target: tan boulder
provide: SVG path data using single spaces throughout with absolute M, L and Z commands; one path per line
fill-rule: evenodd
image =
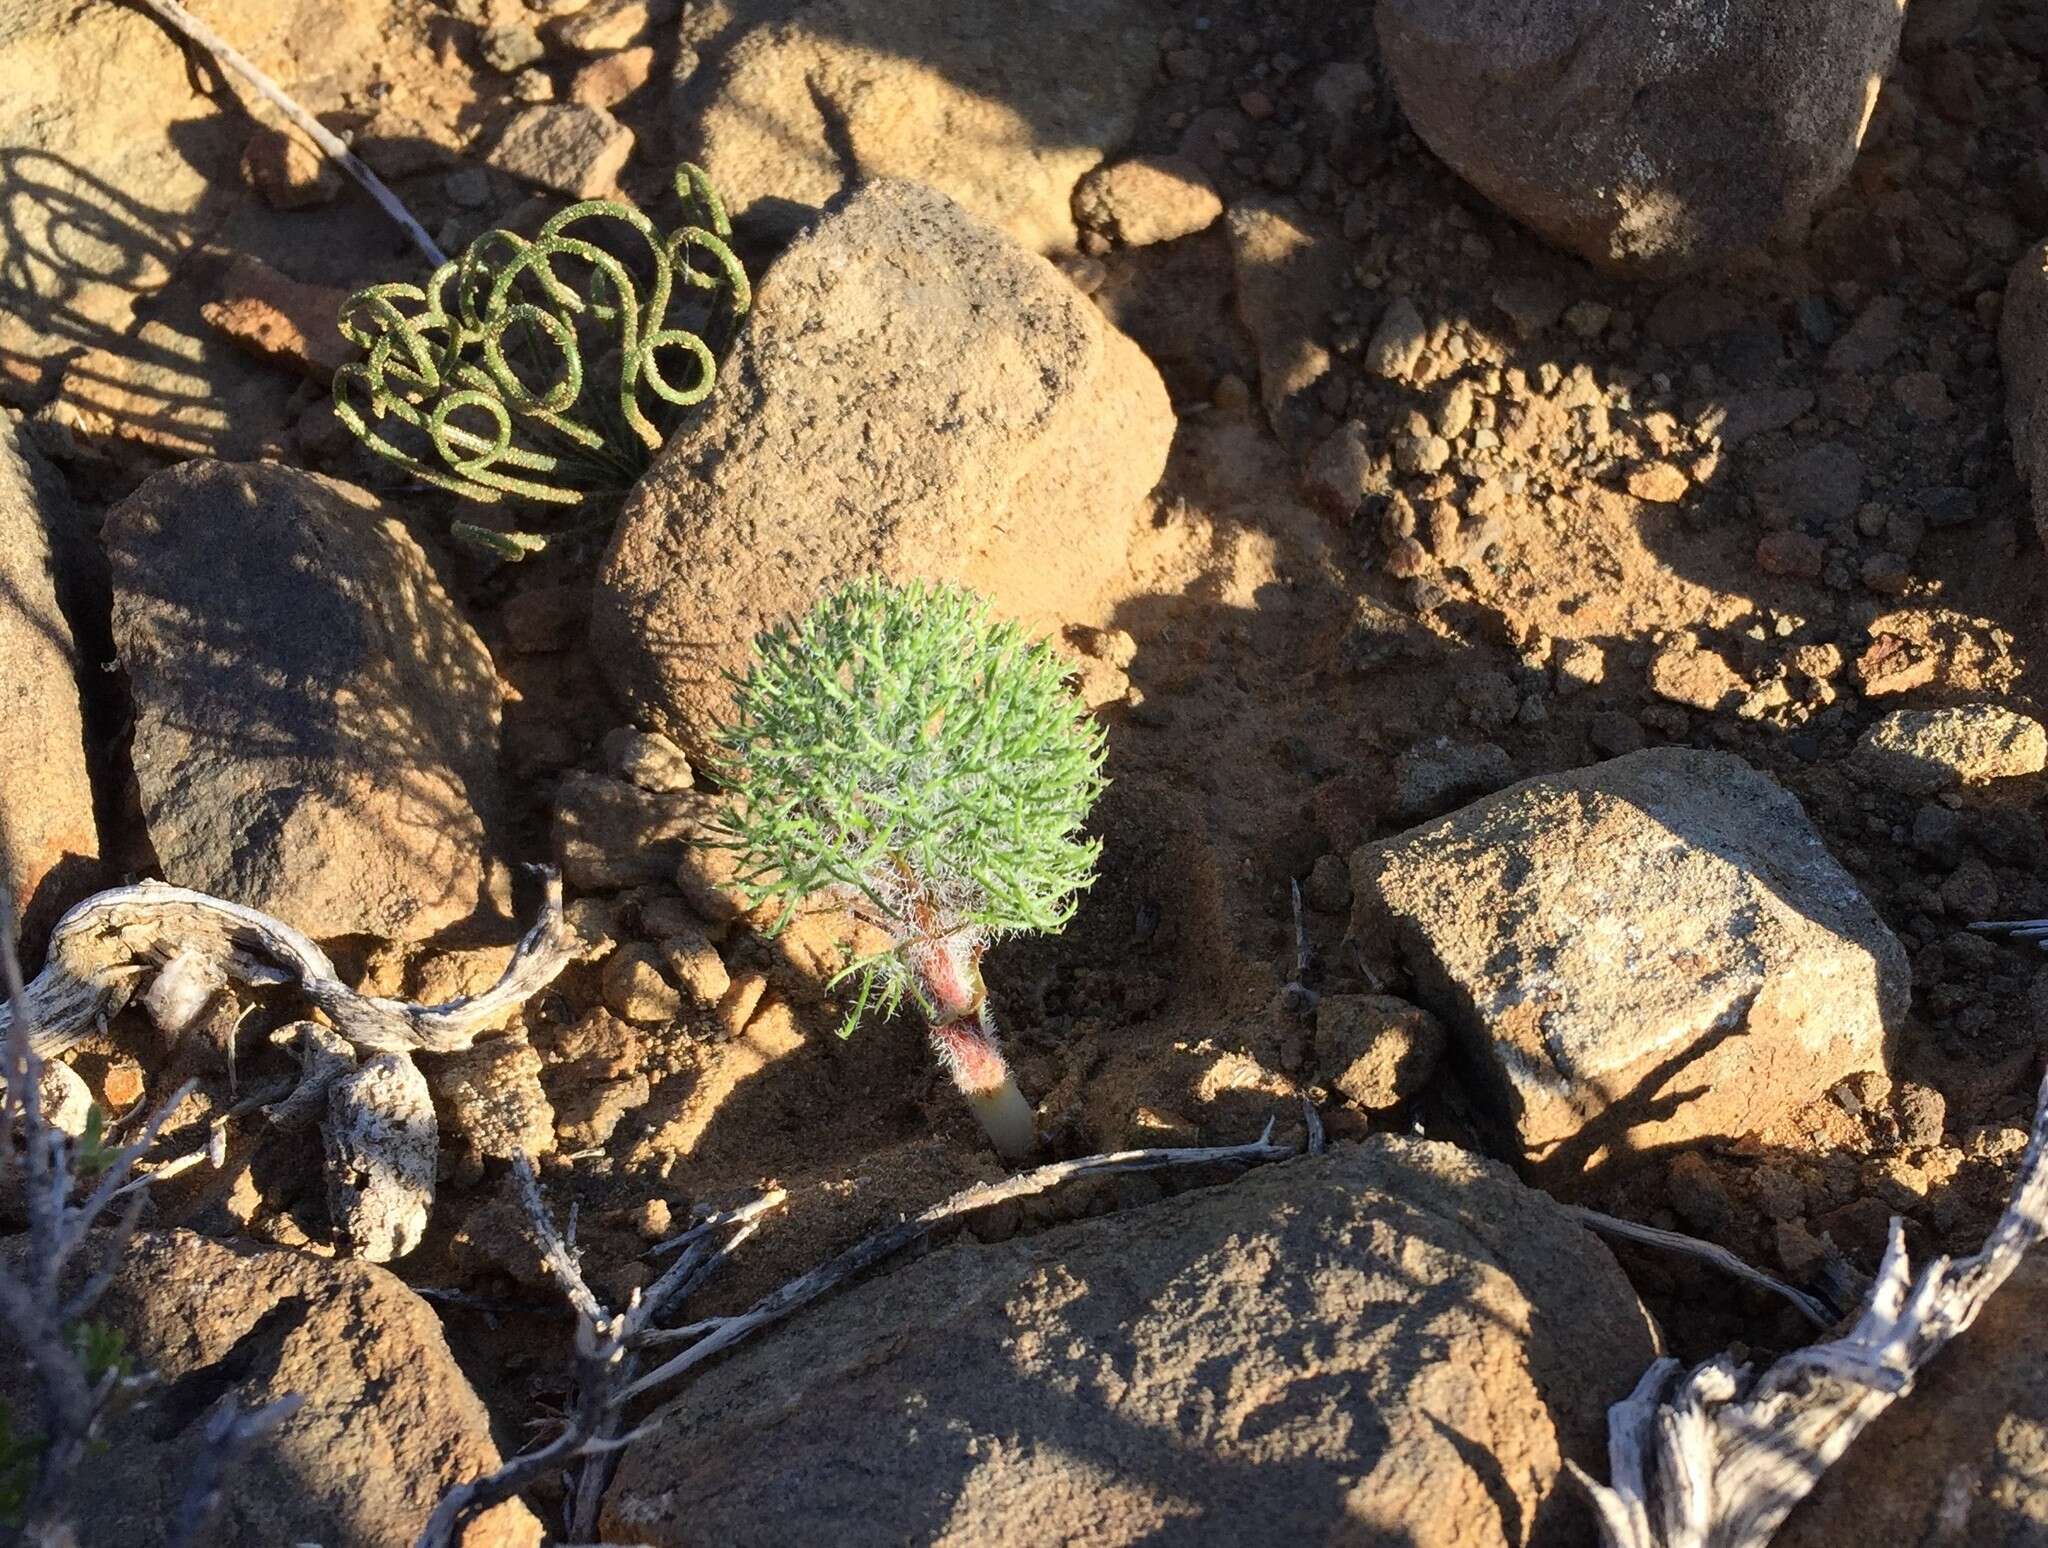
M 1133 513 L 1160 475 L 1175 423 L 1161 381 L 1143 354 L 1047 263 L 936 191 L 914 183 L 871 183 L 799 241 L 767 273 L 704 419 L 675 435 L 629 499 L 599 574 L 591 625 L 597 656 L 634 715 L 700 758 L 731 703 L 725 673 L 744 670 L 757 633 L 802 613 L 824 591 L 864 573 L 965 583 L 989 596 L 1001 614 L 1049 630 L 1122 568 Z
M 1740 1136 L 1759 1129 L 1852 1074 L 1884 1067 L 1887 1033 L 1904 1017 L 1911 991 L 1905 950 L 1829 852 L 1795 797 L 1733 755 L 1663 747 L 1520 783 L 1438 820 L 1354 852 L 1353 933 L 1370 960 L 1413 977 L 1413 997 L 1441 1017 L 1478 1078 L 1485 1113 L 1504 1141 L 1558 1180 L 1609 1155 L 1707 1136 Z
M 988 1247 L 961 1243 L 854 1288 L 701 1375 L 679 1415 L 628 1452 L 605 1504 L 607 1537 L 661 1547 L 810 1540 L 824 1521 L 839 1548 L 1080 1543 L 1095 1545 L 1398 1542 L 1405 1548 L 1542 1547 L 1590 1542 L 1593 1528 L 1562 1461 L 1600 1467 L 1605 1407 L 1627 1393 L 1657 1350 L 1649 1319 L 1605 1247 L 1503 1168 L 1442 1143 L 1379 1137 L 1155 1204 Z

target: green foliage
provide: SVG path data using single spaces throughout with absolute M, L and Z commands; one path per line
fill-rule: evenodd
M 124 1380 L 134 1373 L 123 1334 L 112 1325 L 88 1319 L 72 1325 L 69 1331 L 69 1340 L 83 1367 L 88 1383 L 95 1386 L 110 1373 Z
M 993 622 L 980 598 L 957 588 L 900 587 L 866 577 L 824 597 L 803 619 L 760 636 L 751 668 L 736 684 L 737 715 L 721 734 L 722 774 L 738 796 L 723 819 L 723 843 L 741 856 L 737 884 L 752 901 L 791 900 L 832 887 L 854 896 L 861 911 L 890 932 L 897 947 L 853 964 L 861 988 L 846 1031 L 872 1006 L 886 1017 L 914 986 L 903 950 L 920 942 L 979 942 L 1008 933 L 1062 929 L 1094 874 L 1100 843 L 1079 837 L 1087 813 L 1102 789 L 1103 732 L 1067 692 L 1061 658 L 1008 623 Z
M 612 200 L 583 201 L 552 216 L 531 242 L 504 229 L 486 232 L 421 286 L 392 282 L 351 295 L 340 312 L 340 330 L 365 356 L 335 373 L 335 413 L 359 439 L 418 479 L 486 503 L 508 495 L 572 506 L 598 490 L 624 490 L 642 472 L 676 411 L 702 401 L 713 389 L 718 361 L 705 332 L 726 329 L 751 305 L 751 285 L 727 243 L 731 228 L 721 201 L 700 169 L 686 164 L 676 174 L 676 191 L 692 221 L 663 237 L 641 211 Z M 694 329 L 669 314 L 691 300 Z

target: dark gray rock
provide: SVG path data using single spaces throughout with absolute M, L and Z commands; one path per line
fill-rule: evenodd
M 1898 47 L 1902 8 L 1893 0 L 1734 0 L 1714 5 L 1675 5 L 1659 0 L 1381 0 L 1376 17 L 1383 58 L 1409 122 L 1434 152 L 1502 209 L 1562 246 L 1611 269 L 1660 274 L 1695 268 L 1762 241 L 1780 228 L 1801 229 L 1819 199 L 1843 181 L 1860 143 L 1873 83 L 1884 79 Z
M 200 458 L 154 476 L 109 515 L 105 535 L 115 577 L 114 641 L 135 695 L 133 758 L 149 835 L 168 880 L 267 910 L 319 938 L 358 933 L 418 939 L 473 915 L 484 896 L 498 792 L 499 689 L 488 653 L 435 578 L 426 555 L 395 517 L 362 489 L 274 464 L 233 465 Z

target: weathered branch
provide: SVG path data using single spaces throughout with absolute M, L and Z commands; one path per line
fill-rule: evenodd
M 355 180 L 387 216 L 400 226 L 433 266 L 447 262 L 444 253 L 391 190 L 350 148 L 283 91 L 270 77 L 175 0 L 140 0 L 141 4 L 173 28 L 236 72 Z
M 232 1394 L 224 1399 L 207 1421 L 203 1435 L 204 1443 L 193 1460 L 191 1473 L 166 1540 L 166 1548 L 194 1548 L 217 1510 L 226 1476 L 252 1448 L 266 1438 L 297 1411 L 304 1401 L 299 1393 L 289 1393 L 262 1408 L 243 1414 Z
M 418 1540 L 416 1548 L 455 1548 L 467 1523 L 558 1469 L 575 1469 L 566 1510 L 570 1535 L 581 1538 L 595 1532 L 599 1505 L 617 1452 L 635 1437 L 623 1427 L 622 1415 L 633 1364 L 632 1346 L 653 1316 L 695 1287 L 786 1195 L 776 1189 L 736 1210 L 713 1214 L 666 1246 L 684 1248 L 681 1258 L 619 1314 L 608 1311 L 585 1281 L 573 1243 L 557 1229 L 543 1199 L 532 1161 L 522 1154 L 513 1158 L 513 1178 L 548 1270 L 576 1316 L 573 1393 L 562 1430 L 544 1446 L 509 1458 L 493 1473 L 458 1486 L 445 1493 Z M 716 1230 L 739 1227 L 723 1249 L 713 1250 L 709 1239 Z
M 1911 1387 L 1917 1375 L 1951 1338 L 1964 1331 L 2048 1227 L 2048 1079 L 2043 1079 L 2030 1140 L 2008 1206 L 1978 1253 L 1953 1263 L 1938 1256 L 1914 1279 L 1910 1273 L 1901 1223 L 1894 1218 L 1886 1251 L 1862 1314 L 1840 1338 L 1788 1353 L 1758 1377 L 1724 1356 L 1681 1375 L 1677 1360 L 1659 1360 L 1609 1416 L 1610 1482 L 1602 1486 L 1574 1465 L 1573 1470 L 1593 1498 L 1606 1548 L 1764 1548 L 1791 1511 L 1862 1430 Z
M 1972 924 L 1969 929 L 1984 933 L 2004 935 L 2019 943 L 2035 945 L 2048 952 L 2048 917 L 2028 920 L 1986 921 Z
M 1584 1208 L 1582 1206 L 1562 1206 L 1568 1215 L 1595 1232 L 1686 1255 L 1714 1265 L 1726 1273 L 1783 1298 L 1817 1327 L 1829 1328 L 1838 1320 L 1836 1312 L 1817 1298 L 1751 1266 L 1731 1252 L 1717 1244 Z
M 553 981 L 581 948 L 564 917 L 559 876 L 548 869 L 544 906 L 497 983 L 480 993 L 433 1006 L 359 994 L 340 981 L 332 962 L 317 944 L 298 930 L 258 910 L 154 880 L 97 893 L 63 915 L 52 936 L 46 966 L 25 989 L 26 1013 L 38 1057 L 49 1058 L 70 1048 L 128 1001 L 140 976 L 161 971 L 173 976 L 178 991 L 163 997 L 174 1010 L 196 1014 L 204 985 L 218 978 L 255 987 L 294 986 L 360 1052 L 460 1052 L 512 1010 Z M 0 1034 L 5 1034 L 16 1013 L 0 1010 Z

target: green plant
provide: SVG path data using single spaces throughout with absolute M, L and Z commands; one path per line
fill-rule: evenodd
M 722 203 L 702 170 L 686 163 L 675 176 L 687 223 L 663 237 L 644 213 L 614 200 L 586 200 L 554 214 L 531 241 L 505 230 L 488 231 L 421 285 L 377 284 L 351 295 L 339 314 L 340 330 L 365 356 L 335 373 L 333 392 L 336 415 L 364 444 L 423 481 L 485 503 L 507 495 L 572 506 L 595 492 L 628 488 L 661 444 L 674 412 L 702 401 L 713 389 L 717 367 L 713 344 L 752 303 L 748 276 L 726 242 L 731 230 Z M 512 558 L 531 550 L 537 540 L 522 533 L 495 545 Z M 687 319 L 670 317 L 686 300 L 698 302 Z
M 889 946 L 855 960 L 839 977 L 858 979 L 858 991 L 841 1035 L 871 1012 L 884 1018 L 912 998 L 928 1020 L 935 1048 L 1002 1153 L 1013 1158 L 1030 1150 L 1032 1119 L 1000 1052 L 979 964 L 988 943 L 1010 933 L 1061 930 L 1093 876 L 1100 845 L 1079 835 L 1102 787 L 1103 732 L 1071 698 L 1059 656 L 991 617 L 972 593 L 863 578 L 822 598 L 802 620 L 761 635 L 748 673 L 735 679 L 736 715 L 721 734 L 721 771 L 736 796 L 724 815 L 722 843 L 739 854 L 737 885 L 753 902 L 793 902 L 822 890 L 837 893 L 889 936 Z

